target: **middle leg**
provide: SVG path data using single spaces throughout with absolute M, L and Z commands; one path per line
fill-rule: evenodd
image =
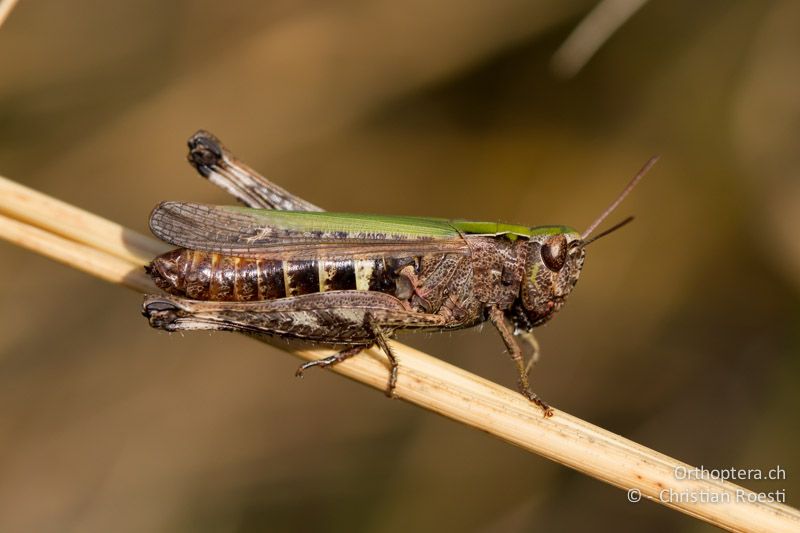
M 321 359 L 309 361 L 300 366 L 295 373 L 296 377 L 302 378 L 305 371 L 306 370 L 313 367 L 328 368 L 344 361 L 356 355 L 368 347 L 365 345 L 359 345 L 346 348 L 330 356 Z

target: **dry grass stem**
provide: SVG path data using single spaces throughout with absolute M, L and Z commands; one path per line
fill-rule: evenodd
M 730 530 L 775 532 L 800 530 L 800 512 L 786 505 L 740 500 L 755 497 L 754 493 L 729 482 L 710 479 L 677 479 L 676 469 L 690 466 L 558 410 L 552 418 L 544 419 L 541 411 L 517 393 L 433 357 L 397 343 L 392 343 L 401 365 L 396 391 L 399 398 L 488 433 L 508 442 L 621 488 L 638 490 L 643 498 L 663 504 L 707 522 Z M 2 178 L 0 182 L 0 212 L 7 214 L 0 219 L 0 237 L 109 281 L 122 284 L 141 292 L 152 292 L 152 285 L 142 271 L 142 265 L 165 247 L 159 242 Z M 374 349 L 335 367 L 335 372 L 383 391 L 387 378 L 386 358 Z M 702 495 L 719 503 L 667 501 L 664 497 L 666 491 L 687 495 Z M 305 360 L 317 359 L 332 352 L 325 350 L 301 350 L 293 353 Z
M 140 292 L 154 292 L 154 286 L 141 267 L 137 265 L 86 245 L 78 243 L 0 214 L 0 236 L 13 243 L 109 282 L 120 284 Z
M 577 26 L 553 56 L 552 65 L 555 72 L 565 78 L 570 78 L 576 75 L 589 61 L 612 35 L 648 1 L 646 0 L 601 0 L 587 16 Z
M 0 0 L 0 26 L 2 26 L 9 16 L 11 12 L 17 4 L 18 0 Z
M 46 231 L 106 253 L 133 264 L 139 265 L 148 262 L 155 256 L 168 250 L 169 246 L 118 224 L 26 187 L 0 176 L 0 212 L 21 222 L 41 228 Z

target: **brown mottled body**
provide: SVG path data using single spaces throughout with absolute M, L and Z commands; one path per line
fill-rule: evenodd
M 359 259 L 316 259 L 282 260 L 231 256 L 212 252 L 179 248 L 156 257 L 146 269 L 158 287 L 171 294 L 196 300 L 237 302 L 274 299 L 323 292 L 350 290 L 362 290 L 394 294 L 397 288 L 398 272 L 407 265 L 419 264 L 420 258 L 386 258 L 382 256 Z
M 146 268 L 158 287 L 172 295 L 200 301 L 235 302 L 251 302 L 293 298 L 294 310 L 305 315 L 302 328 L 280 331 L 280 335 L 340 342 L 371 342 L 371 334 L 364 330 L 342 329 L 321 310 L 303 310 L 296 297 L 324 293 L 331 307 L 346 305 L 351 292 L 379 293 L 392 296 L 404 312 L 413 312 L 409 317 L 389 329 L 415 327 L 411 319 L 416 313 L 441 314 L 447 321 L 446 327 L 460 327 L 483 320 L 482 308 L 485 304 L 474 297 L 473 257 L 454 254 L 430 254 L 419 257 L 380 257 L 352 259 L 278 260 L 228 256 L 216 253 L 178 248 L 158 257 Z M 480 265 L 477 276 L 482 277 L 487 265 Z M 485 260 L 491 256 L 478 254 L 474 259 Z M 418 327 L 432 327 L 429 322 Z M 355 311 L 350 311 L 349 316 L 353 318 Z M 363 313 L 371 311 L 367 305 Z
M 247 301 L 271 299 L 285 297 L 286 292 L 281 261 L 234 257 L 209 252 L 184 249 L 176 249 L 158 257 L 146 268 L 158 287 L 173 295 L 186 297 L 194 300 L 219 301 Z
M 396 382 L 398 365 L 387 340 L 398 329 L 454 329 L 468 327 L 490 319 L 498 329 L 518 369 L 520 391 L 549 415 L 553 411 L 530 390 L 527 366 L 507 324 L 512 322 L 515 332 L 526 333 L 549 318 L 576 282 L 584 256 L 579 235 L 558 228 L 534 234 L 498 230 L 485 235 L 450 231 L 440 238 L 433 238 L 442 223 L 434 221 L 428 230 L 416 233 L 401 220 L 373 228 L 368 220 L 351 224 L 352 231 L 329 230 L 303 224 L 314 217 L 296 217 L 297 226 L 286 226 L 278 216 L 274 225 L 263 223 L 267 218 L 245 211 L 169 201 L 155 208 L 150 221 L 154 234 L 181 247 L 156 258 L 147 269 L 157 285 L 172 296 L 150 296 L 144 302 L 144 312 L 152 326 L 170 331 L 215 329 L 285 336 L 350 346 L 334 356 L 304 364 L 297 373 L 313 366 L 325 367 L 337 364 L 373 344 L 380 346 L 392 363 L 387 393 L 391 395 Z M 202 175 L 227 190 L 251 208 L 305 212 L 321 211 L 318 207 L 288 193 L 235 160 L 211 135 L 201 132 L 190 140 L 190 161 Z M 558 254 L 559 265 L 540 255 L 541 248 Z
M 349 259 L 278 260 L 228 256 L 211 252 L 177 249 L 156 258 L 147 269 L 160 288 L 173 295 L 202 301 L 251 302 L 326 293 L 325 302 L 330 307 L 342 306 L 351 291 L 376 292 L 393 296 L 408 315 L 387 327 L 388 332 L 397 329 L 431 328 L 431 321 L 418 323 L 415 316 L 424 314 L 437 315 L 443 320 L 433 327 L 448 329 L 464 328 L 487 320 L 489 307 L 497 307 L 513 317 L 515 307 L 521 307 L 520 290 L 531 245 L 529 241 L 466 235 L 469 254 L 428 254 L 417 257 L 380 257 Z M 332 342 L 371 342 L 369 331 L 334 327 L 335 321 L 324 319 L 322 310 L 303 310 L 296 306 L 297 315 L 302 314 L 304 327 L 291 331 L 281 330 L 279 334 L 310 339 L 327 339 Z M 554 279 L 537 280 L 552 294 Z M 547 309 L 546 316 L 537 317 L 537 324 L 546 320 L 554 310 Z M 538 254 L 538 243 L 532 248 Z M 363 315 L 355 320 L 363 322 Z
M 190 161 L 201 174 L 233 195 L 251 209 L 164 201 L 153 212 L 149 223 L 154 234 L 180 248 L 159 256 L 146 268 L 158 287 L 172 296 L 147 296 L 142 310 L 152 326 L 170 331 L 199 329 L 225 330 L 293 337 L 349 346 L 334 356 L 304 364 L 297 373 L 313 366 L 327 367 L 337 364 L 375 343 L 385 352 L 392 366 L 387 392 L 394 391 L 398 365 L 387 339 L 399 329 L 458 329 L 490 320 L 499 332 L 517 368 L 519 391 L 550 415 L 553 411 L 531 391 L 527 375 L 538 353 L 531 329 L 549 320 L 562 305 L 578 280 L 585 256 L 585 237 L 613 210 L 655 160 L 651 160 L 606 212 L 582 235 L 564 226 L 523 227 L 506 224 L 406 217 L 321 213 L 318 207 L 281 189 L 236 160 L 212 135 L 200 131 L 190 139 Z M 527 364 L 514 335 L 521 335 L 535 351 Z

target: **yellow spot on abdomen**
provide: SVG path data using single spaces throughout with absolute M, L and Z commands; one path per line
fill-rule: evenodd
M 322 259 L 317 259 L 318 276 L 319 292 L 325 292 L 327 286 L 326 282 L 329 278 L 329 273 L 326 268 L 326 261 Z
M 374 264 L 373 260 L 365 259 L 355 260 L 355 268 L 356 290 L 363 291 L 368 291 L 370 281 L 374 268 Z
M 289 268 L 289 261 L 283 260 L 281 264 L 282 266 L 282 271 L 284 283 L 284 292 L 287 297 L 292 296 L 290 287 Z

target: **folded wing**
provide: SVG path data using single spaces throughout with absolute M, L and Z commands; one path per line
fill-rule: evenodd
M 461 231 L 445 219 L 319 212 L 297 212 L 176 202 L 164 202 L 155 208 L 150 218 L 150 229 L 160 239 L 180 247 L 243 257 L 261 257 L 271 259 L 301 259 L 321 257 L 340 258 L 366 257 L 376 254 L 391 256 L 405 256 L 432 253 L 469 253 Z

